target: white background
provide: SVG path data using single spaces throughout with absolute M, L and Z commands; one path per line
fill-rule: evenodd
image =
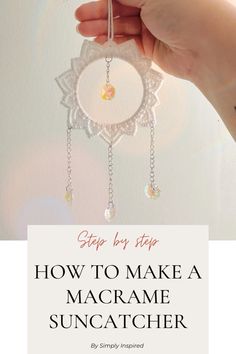
M 0 280 L 1 284 L 0 301 L 0 332 L 1 336 L 0 347 L 0 352 L 6 354 L 27 354 L 27 249 L 27 243 L 24 241 L 20 242 L 14 241 L 3 241 L 0 245 Z M 236 350 L 235 333 L 235 328 L 236 306 L 234 300 L 236 297 L 236 283 L 235 279 L 236 259 L 236 242 L 211 242 L 210 243 L 210 350 L 209 354 L 220 354 L 224 353 L 231 354 L 235 354 Z
M 72 211 L 67 208 L 64 201 L 66 151 L 65 150 L 66 108 L 60 105 L 61 92 L 53 79 L 69 68 L 71 58 L 79 55 L 83 39 L 76 31 L 75 9 L 84 1 L 78 0 L 13 0 L 0 2 L 0 31 L 1 35 L 0 78 L 0 108 L 1 113 L 0 128 L 0 237 L 9 239 L 26 238 L 26 224 L 104 224 L 103 213 L 107 203 L 107 147 L 99 138 L 89 140 L 82 131 L 73 131 L 73 170 L 75 199 Z M 155 201 L 147 200 L 144 195 L 144 187 L 148 178 L 149 129 L 141 129 L 134 138 L 126 137 L 115 147 L 114 168 L 115 197 L 117 206 L 116 224 L 135 224 L 138 219 L 140 224 L 210 224 L 210 237 L 220 239 L 225 238 L 234 239 L 236 234 L 235 211 L 236 167 L 236 145 L 214 110 L 198 90 L 189 82 L 165 75 L 165 81 L 160 91 L 160 100 L 157 143 L 158 173 L 159 182 L 162 193 L 161 198 Z

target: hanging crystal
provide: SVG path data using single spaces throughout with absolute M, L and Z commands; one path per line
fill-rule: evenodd
M 103 100 L 111 100 L 114 98 L 115 94 L 115 88 L 110 82 L 110 66 L 112 59 L 111 57 L 107 57 L 105 58 L 106 64 L 106 83 L 103 87 L 101 92 L 101 96 Z

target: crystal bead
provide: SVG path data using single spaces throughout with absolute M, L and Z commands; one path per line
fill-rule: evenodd
M 160 190 L 156 185 L 148 184 L 145 187 L 145 193 L 147 197 L 151 199 L 155 199 L 160 196 Z
M 115 94 L 115 90 L 114 85 L 113 87 L 110 83 L 106 83 L 103 87 L 101 93 L 101 98 L 104 100 L 112 100 L 110 99 L 114 98 Z
M 115 207 L 108 207 L 105 211 L 104 215 L 107 222 L 111 222 L 111 220 L 115 217 L 116 211 Z
M 70 204 L 71 204 L 73 199 L 73 195 L 72 191 L 68 191 L 70 190 L 66 191 L 65 196 L 66 197 L 64 197 L 66 202 Z

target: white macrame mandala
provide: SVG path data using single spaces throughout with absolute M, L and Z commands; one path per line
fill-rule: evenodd
M 109 41 L 102 45 L 86 40 L 85 40 L 82 46 L 80 57 L 71 60 L 71 69 L 67 71 L 57 78 L 57 81 L 64 94 L 61 102 L 68 110 L 68 127 L 75 129 L 84 129 L 89 137 L 100 135 L 106 142 L 115 144 L 123 135 L 135 135 L 138 125 L 145 127 L 155 123 L 155 116 L 152 108 L 158 104 L 158 100 L 155 94 L 162 82 L 162 76 L 159 72 L 155 71 L 151 68 L 151 60 L 142 57 L 137 48 L 135 41 L 131 40 L 121 44 L 117 44 L 113 41 Z M 143 87 L 143 98 L 138 109 L 133 116 L 123 122 L 116 124 L 100 124 L 96 122 L 90 117 L 86 113 L 81 105 L 77 96 L 77 88 L 80 77 L 85 68 L 93 62 L 102 58 L 117 58 L 122 59 L 133 65 L 142 79 Z
M 163 79 L 160 73 L 152 69 L 152 62 L 141 55 L 134 40 L 130 40 L 121 44 L 116 44 L 113 39 L 113 18 L 112 1 L 108 0 L 108 39 L 106 43 L 101 45 L 93 41 L 85 40 L 82 46 L 80 56 L 71 60 L 71 68 L 56 79 L 63 93 L 63 97 L 61 103 L 68 109 L 67 128 L 67 182 L 65 199 L 71 204 L 73 198 L 72 177 L 72 150 L 71 133 L 73 129 L 83 129 L 89 137 L 99 136 L 105 140 L 108 144 L 108 176 L 109 180 L 108 191 L 108 203 L 105 213 L 106 220 L 110 221 L 116 214 L 113 191 L 113 146 L 125 135 L 134 136 L 137 130 L 138 126 L 149 127 L 150 131 L 150 179 L 145 188 L 145 192 L 148 197 L 154 199 L 160 195 L 160 191 L 155 182 L 155 128 L 156 120 L 154 109 L 159 103 L 156 93 L 160 87 Z M 141 79 L 143 90 L 142 98 L 138 109 L 127 119 L 114 123 L 102 123 L 97 121 L 89 115 L 80 102 L 79 91 L 80 80 L 81 76 L 89 65 L 99 60 L 104 59 L 104 72 L 106 75 L 106 82 L 102 91 L 101 98 L 108 101 L 116 99 L 116 89 L 112 84 L 110 79 L 111 63 L 115 58 L 125 61 L 133 67 Z

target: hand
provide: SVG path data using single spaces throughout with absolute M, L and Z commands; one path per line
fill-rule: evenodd
M 144 55 L 150 58 L 168 73 L 191 81 L 198 86 L 219 112 L 233 135 L 236 137 L 236 99 L 235 95 L 236 89 L 236 34 L 236 7 L 223 0 L 121 0 L 113 1 L 115 18 L 114 23 L 115 41 L 119 43 L 133 38 Z M 104 43 L 107 39 L 107 0 L 101 0 L 81 5 L 76 12 L 76 17 L 80 22 L 77 29 L 82 35 L 94 37 L 97 42 Z

